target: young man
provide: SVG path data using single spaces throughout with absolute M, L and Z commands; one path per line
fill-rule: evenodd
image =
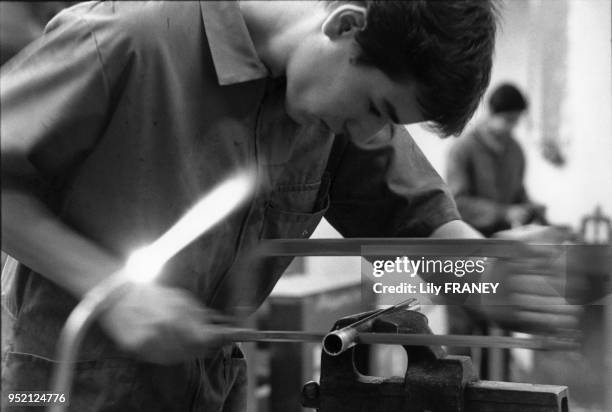
M 400 124 L 430 121 L 443 135 L 459 133 L 475 109 L 489 79 L 495 28 L 494 11 L 489 0 L 368 2 L 93 2 L 78 5 L 61 13 L 48 25 L 45 35 L 2 69 L 2 213 L 3 249 L 20 262 L 6 302 L 15 320 L 14 339 L 4 359 L 3 390 L 47 390 L 58 333 L 75 302 L 97 283 L 120 268 L 130 252 L 158 237 L 210 188 L 241 167 L 257 164 L 259 187 L 250 203 L 169 261 L 157 284 L 143 285 L 124 296 L 88 335 L 78 356 L 71 408 L 75 410 L 184 410 L 231 411 L 244 409 L 244 360 L 236 347 L 217 348 L 206 308 L 231 311 L 235 307 L 255 308 L 266 298 L 288 262 L 269 259 L 242 271 L 238 262 L 262 238 L 308 237 L 323 215 L 345 236 L 418 236 L 473 237 L 477 234 L 461 221 L 443 184 Z M 201 356 L 207 346 L 212 353 Z
M 544 207 L 529 200 L 524 185 L 525 161 L 523 151 L 513 136 L 513 132 L 518 122 L 527 109 L 527 100 L 517 88 L 510 84 L 500 84 L 491 94 L 488 101 L 488 115 L 472 130 L 466 136 L 455 143 L 449 154 L 447 180 L 463 219 L 488 237 L 496 232 L 536 221 L 544 224 Z

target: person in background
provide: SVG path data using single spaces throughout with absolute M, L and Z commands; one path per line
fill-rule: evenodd
M 447 174 L 447 182 L 454 196 L 463 219 L 486 236 L 490 236 L 499 231 L 535 222 L 545 224 L 544 206 L 531 202 L 524 187 L 525 165 L 525 157 L 519 143 L 515 140 L 513 133 L 520 119 L 528 109 L 527 98 L 512 84 L 506 83 L 500 85 L 493 90 L 488 101 L 488 113 L 484 119 L 464 136 L 457 140 L 449 152 Z
M 453 144 L 449 153 L 447 163 L 447 182 L 463 219 L 488 238 L 496 233 L 531 223 L 545 224 L 544 207 L 533 202 L 529 198 L 524 186 L 525 166 L 525 156 L 513 133 L 521 118 L 529 108 L 527 98 L 513 84 L 505 83 L 495 87 L 488 100 L 488 112 L 484 119 Z M 459 307 L 450 307 L 447 311 L 449 330 L 450 334 L 488 334 L 491 324 L 490 320 L 467 308 Z M 489 378 L 488 374 L 490 362 L 489 351 L 483 348 L 475 359 L 480 359 L 480 376 L 485 379 Z M 473 349 L 465 348 L 452 348 L 451 353 L 461 355 L 474 355 Z M 509 360 L 509 353 L 504 351 L 504 362 L 507 366 Z M 508 370 L 504 370 L 505 379 L 509 379 Z

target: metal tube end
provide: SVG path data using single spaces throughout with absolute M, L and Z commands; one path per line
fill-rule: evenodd
M 339 355 L 356 344 L 357 332 L 354 328 L 348 328 L 346 329 L 342 329 L 331 332 L 324 337 L 323 342 L 323 349 L 325 353 L 331 356 L 337 356 Z

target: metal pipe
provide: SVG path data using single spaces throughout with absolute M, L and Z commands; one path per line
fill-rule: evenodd
M 470 347 L 541 350 L 556 351 L 571 351 L 579 349 L 579 343 L 575 341 L 549 337 L 533 337 L 527 338 L 478 335 L 457 335 L 407 334 L 363 332 L 358 332 L 355 336 L 355 344 L 390 344 L 408 346 L 421 346 L 438 345 L 458 347 Z M 239 342 L 292 342 L 296 343 L 305 342 L 321 342 L 328 334 L 320 332 L 288 331 L 264 331 L 241 329 L 223 333 L 221 339 L 224 343 Z
M 330 355 L 338 355 L 356 344 L 356 340 L 358 333 L 371 329 L 372 323 L 379 317 L 417 304 L 416 298 L 410 298 L 406 300 L 385 309 L 379 310 L 351 324 L 327 334 L 323 340 L 323 350 Z
M 422 334 L 403 334 L 381 333 L 360 333 L 357 337 L 357 343 L 362 344 L 395 344 L 409 346 L 443 345 L 445 346 L 460 347 L 464 346 L 471 347 L 502 348 L 508 349 L 515 348 L 538 350 L 561 351 L 573 351 L 579 349 L 580 345 L 577 341 L 546 337 L 537 337 L 527 338 L 467 335 L 444 335 Z

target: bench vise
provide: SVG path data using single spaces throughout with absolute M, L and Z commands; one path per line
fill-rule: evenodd
M 302 388 L 302 406 L 322 412 L 483 412 L 569 412 L 568 391 L 566 386 L 541 385 L 478 380 L 469 357 L 447 355 L 441 346 L 403 346 L 408 358 L 408 367 L 403 377 L 377 377 L 364 375 L 357 370 L 355 354 L 360 345 L 351 347 L 336 355 L 322 351 L 320 382 L 308 382 Z M 403 334 L 431 334 L 425 315 L 411 309 L 382 314 L 369 323 L 367 332 Z M 343 328 L 373 314 L 369 312 L 340 319 L 331 330 Z

